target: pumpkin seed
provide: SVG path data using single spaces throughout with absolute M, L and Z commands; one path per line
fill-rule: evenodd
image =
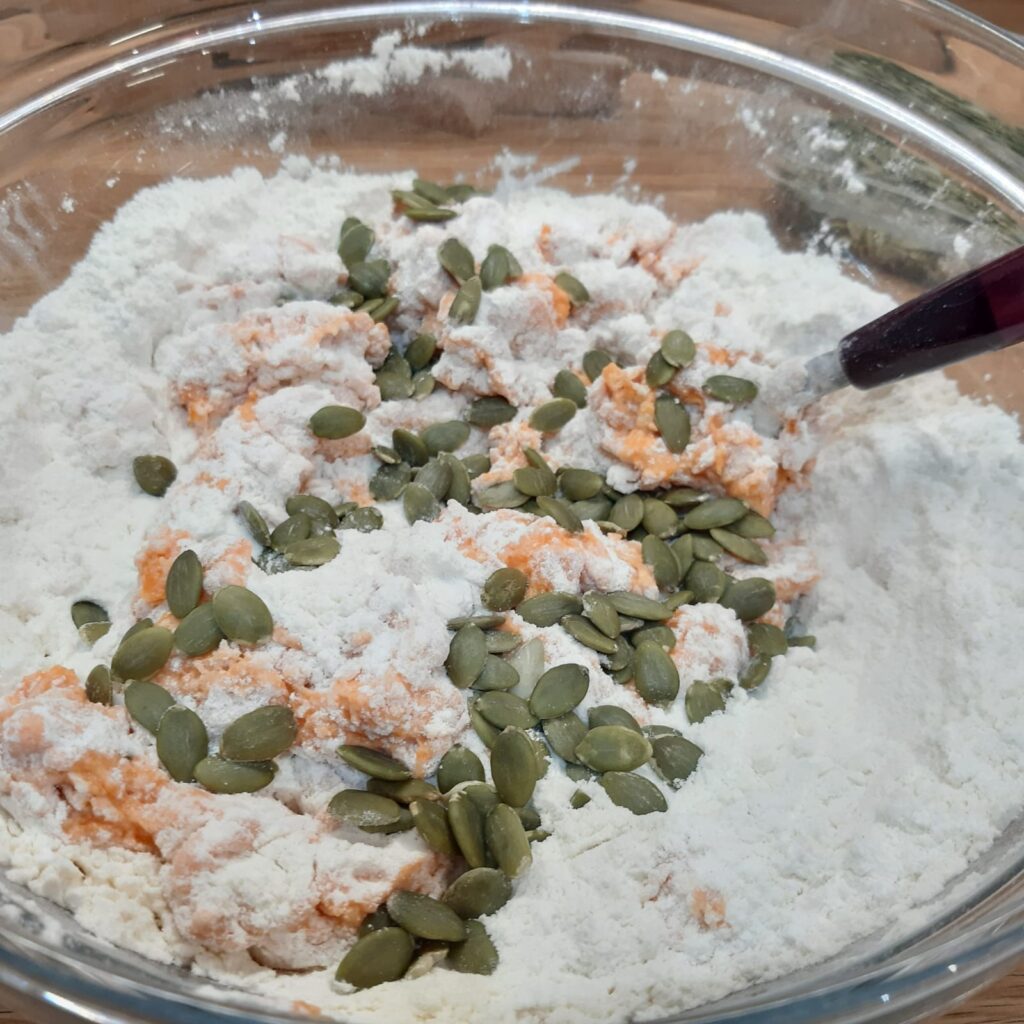
M 512 420 L 517 414 L 517 407 L 508 402 L 505 398 L 498 396 L 486 396 L 473 400 L 466 414 L 466 421 L 478 427 L 488 428 Z
M 649 780 L 631 772 L 609 772 L 600 776 L 598 781 L 613 803 L 630 811 L 636 815 L 667 811 L 667 802 L 662 792 Z
M 729 525 L 730 533 L 749 539 L 767 539 L 773 537 L 776 531 L 772 523 L 766 518 L 758 513 L 751 511 L 740 519 Z
M 499 960 L 498 953 L 482 924 L 474 920 L 466 921 L 467 937 L 465 941 L 454 945 L 450 948 L 446 962 L 450 968 L 461 973 L 489 975 L 496 970 Z
M 579 809 L 591 802 L 591 797 L 586 793 L 581 790 L 576 790 L 573 794 L 570 800 L 570 806 L 574 809 Z
M 552 497 L 540 496 L 536 500 L 542 514 L 551 518 L 563 529 L 569 532 L 580 533 L 583 529 L 582 522 L 575 512 L 562 500 Z
M 593 520 L 598 521 L 604 519 L 611 510 L 611 502 L 602 495 L 591 499 L 573 502 L 569 509 L 581 520 Z
M 380 260 L 361 261 L 348 266 L 348 286 L 359 293 L 366 299 L 384 298 L 387 293 L 390 274 L 390 266 L 386 260 Z
M 409 483 L 402 492 L 403 509 L 407 520 L 410 524 L 420 521 L 433 522 L 441 512 L 441 505 L 429 489 L 418 483 Z
M 338 253 L 344 265 L 348 267 L 365 261 L 371 250 L 375 240 L 375 234 L 371 228 L 359 221 L 352 219 L 355 223 L 349 223 L 348 230 L 343 226 L 341 235 L 339 240 Z
M 609 657 L 609 662 L 608 667 L 613 671 L 618 671 L 628 669 L 632 670 L 632 665 L 635 653 L 631 643 L 623 637 L 617 638 L 617 648 L 615 653 Z
M 646 641 L 637 647 L 633 665 L 635 685 L 638 693 L 646 702 L 659 704 L 671 702 L 678 694 L 680 684 L 678 671 L 671 657 L 661 645 Z
M 554 284 L 568 296 L 573 307 L 582 305 L 589 301 L 591 297 L 586 287 L 575 277 L 567 272 L 562 271 L 554 277 Z
M 626 495 L 616 501 L 609 514 L 609 519 L 623 530 L 629 532 L 637 528 L 640 524 L 644 515 L 644 503 L 640 495 L 634 493 Z
M 680 531 L 679 519 L 674 509 L 661 500 L 653 498 L 644 498 L 643 503 L 644 509 L 642 523 L 643 528 L 649 533 L 664 539 L 672 536 Z
M 685 528 L 689 530 L 704 531 L 729 525 L 744 517 L 748 513 L 744 503 L 734 498 L 714 498 L 700 504 L 686 513 L 682 521 Z
M 495 655 L 509 653 L 519 647 L 522 641 L 520 636 L 515 633 L 500 631 L 486 633 L 486 642 L 488 654 Z M 518 680 L 518 673 L 516 673 L 515 680 L 511 685 L 515 685 Z M 502 687 L 481 687 L 479 689 L 494 688 L 504 688 Z
M 676 368 L 668 362 L 660 351 L 655 351 L 646 365 L 645 372 L 645 380 L 648 386 L 652 388 L 662 387 L 670 382 L 676 373 Z
M 663 358 L 674 367 L 683 368 L 688 366 L 694 361 L 696 354 L 696 346 L 690 335 L 681 330 L 674 330 L 667 333 L 661 340 L 660 351 Z
M 329 297 L 328 301 L 330 304 L 350 309 L 354 309 L 361 305 L 364 301 L 364 297 L 354 290 L 345 287 L 337 290 Z
M 465 689 L 472 685 L 482 671 L 487 658 L 486 639 L 481 629 L 473 623 L 468 623 L 458 629 L 451 641 L 445 665 L 449 678 L 459 689 Z
M 233 761 L 268 761 L 289 749 L 294 741 L 297 733 L 297 727 L 292 709 L 284 705 L 267 705 L 242 715 L 227 726 L 221 738 L 219 753 L 222 758 Z
M 598 349 L 594 349 L 585 353 L 582 359 L 582 365 L 584 372 L 591 382 L 595 381 L 601 375 L 604 368 L 608 365 L 614 362 L 612 356 L 604 350 Z
M 472 685 L 473 689 L 484 692 L 491 691 L 506 691 L 512 689 L 518 681 L 518 673 L 508 662 L 489 653 L 485 660 L 484 667 L 479 675 Z
M 181 706 L 171 706 L 161 715 L 156 734 L 156 749 L 158 758 L 175 781 L 185 783 L 195 781 L 195 766 L 208 755 L 208 738 L 207 731 L 202 721 L 193 710 Z
M 484 818 L 477 806 L 465 793 L 458 793 L 451 798 L 447 808 L 449 825 L 461 853 L 470 868 L 486 867 L 487 856 L 484 834 Z
M 472 492 L 469 474 L 463 462 L 456 457 L 448 453 L 441 453 L 438 460 L 449 469 L 450 481 L 447 491 L 447 500 L 453 500 L 468 507 L 472 499 Z
M 441 759 L 437 772 L 438 787 L 442 793 L 447 793 L 460 783 L 470 781 L 484 781 L 485 777 L 484 767 L 479 757 L 472 751 L 462 745 L 455 745 L 449 749 Z
M 470 721 L 474 731 L 488 749 L 492 749 L 500 732 L 500 730 L 488 721 L 475 706 L 475 704 L 470 704 L 469 709 Z
M 759 618 L 772 608 L 776 599 L 775 587 L 769 580 L 758 577 L 752 577 L 747 579 L 731 581 L 719 598 L 719 603 L 730 609 L 743 621 L 749 621 Z M 789 641 L 790 646 L 795 646 L 792 637 Z
M 511 481 L 505 481 L 487 487 L 477 492 L 476 497 L 477 504 L 482 508 L 491 509 L 520 507 L 529 500 L 529 496 L 519 491 Z
M 357 936 L 361 938 L 366 935 L 384 928 L 392 926 L 392 922 L 385 908 L 380 907 L 364 918 L 357 931 Z
M 568 369 L 562 369 L 556 375 L 551 389 L 553 396 L 571 401 L 580 409 L 585 408 L 587 403 L 587 389 L 577 375 Z
M 324 499 L 308 494 L 294 494 L 285 501 L 285 510 L 290 516 L 301 512 L 309 516 L 312 520 L 321 522 L 332 528 L 338 526 L 338 514 L 332 505 Z
M 452 473 L 450 466 L 436 459 L 432 459 L 416 472 L 415 482 L 426 489 L 440 502 L 444 499 L 451 485 Z
M 535 759 L 536 773 L 538 780 L 545 776 L 550 766 L 550 753 L 545 743 L 537 737 L 530 735 L 531 743 L 534 749 Z M 526 820 L 524 817 L 524 827 L 530 827 L 525 825 Z
M 401 928 L 388 927 L 370 932 L 358 940 L 341 961 L 336 971 L 335 980 L 353 985 L 356 989 L 366 989 L 402 978 L 413 959 L 415 947 L 413 938 Z
M 432 424 L 423 430 L 420 436 L 429 454 L 437 456 L 441 451 L 448 452 L 455 451 L 465 443 L 470 433 L 469 425 L 459 420 L 454 420 Z
M 527 576 L 518 569 L 504 567 L 492 573 L 485 583 L 482 590 L 482 602 L 488 609 L 498 612 L 506 611 L 514 608 L 523 600 L 528 584 Z
M 491 291 L 505 284 L 511 275 L 511 267 L 508 250 L 501 246 L 491 245 L 481 265 L 480 276 L 484 290 Z
M 405 463 L 381 465 L 369 480 L 369 490 L 374 499 L 379 501 L 396 499 L 400 496 L 404 488 L 411 479 L 411 468 Z
M 432 334 L 423 332 L 416 335 L 410 342 L 405 351 L 405 358 L 412 370 L 417 371 L 424 369 L 433 359 L 437 349 L 437 338 Z
M 605 481 L 602 476 L 594 471 L 575 468 L 567 468 L 560 471 L 558 477 L 559 485 L 565 497 L 572 501 L 584 501 L 595 498 L 601 491 Z
M 696 603 L 713 603 L 719 600 L 725 591 L 729 579 L 717 566 L 710 562 L 698 560 L 694 562 L 688 571 L 685 578 L 685 586 L 693 594 L 693 598 Z
M 273 632 L 273 621 L 270 611 L 260 597 L 245 587 L 230 585 L 220 589 L 214 596 L 212 603 L 216 624 L 227 638 L 239 643 L 256 644 L 270 637 Z
M 86 679 L 85 688 L 86 697 L 89 702 L 110 706 L 113 702 L 113 687 L 110 673 L 105 665 L 97 665 L 89 673 Z
M 626 710 L 615 705 L 598 705 L 590 709 L 588 713 L 588 726 L 590 730 L 600 727 L 609 726 L 615 726 L 631 730 L 642 734 L 642 729 L 633 716 Z
M 592 781 L 596 778 L 596 774 L 586 767 L 579 764 L 571 763 L 565 766 L 565 774 L 571 781 L 576 782 Z
M 386 754 L 365 746 L 347 744 L 339 746 L 337 751 L 342 760 L 350 766 L 373 778 L 395 782 L 411 779 L 411 773 L 401 762 Z M 259 759 L 272 755 L 262 755 Z M 269 709 L 259 709 L 268 712 Z
M 689 777 L 696 768 L 704 752 L 700 747 L 679 735 L 664 735 L 652 738 L 653 759 L 656 769 L 661 777 L 671 785 L 677 785 Z
M 374 778 L 368 778 L 366 787 L 367 791 L 377 795 L 386 796 L 400 804 L 408 806 L 415 801 L 441 801 L 441 792 L 435 787 L 421 779 L 413 778 L 400 781 L 392 781 Z
M 705 380 L 702 389 L 707 395 L 720 401 L 735 404 L 740 404 L 752 401 L 758 394 L 757 384 L 749 380 L 731 375 L 720 374 L 712 376 Z
M 475 196 L 486 195 L 490 193 L 483 191 L 468 183 L 457 183 L 446 186 L 445 190 L 448 195 L 450 201 L 460 204 Z
M 512 894 L 512 887 L 508 877 L 502 871 L 487 867 L 482 867 L 469 870 L 454 880 L 442 897 L 443 902 L 465 920 L 493 914 L 508 902 Z
M 567 398 L 555 398 L 536 407 L 531 414 L 528 421 L 530 427 L 543 433 L 554 433 L 559 431 L 576 415 L 577 407 L 573 401 Z
M 491 773 L 495 789 L 500 799 L 511 806 L 522 807 L 531 799 L 538 776 L 536 756 L 532 740 L 519 728 L 505 728 L 498 737 L 490 754 Z
M 567 615 L 578 614 L 583 608 L 583 602 L 576 595 L 554 591 L 550 591 L 524 600 L 517 608 L 517 612 L 526 622 L 539 627 L 552 626 Z
M 807 647 L 813 649 L 816 647 L 816 636 L 808 634 L 799 636 L 791 636 L 789 639 L 789 647 Z
M 673 650 L 677 642 L 676 634 L 670 627 L 663 625 L 654 625 L 639 630 L 631 636 L 631 640 L 637 647 L 645 641 L 654 643 L 669 651 Z
M 335 558 L 340 551 L 340 544 L 334 536 L 326 535 L 296 541 L 288 545 L 284 553 L 289 563 L 296 566 L 313 567 L 324 565 Z
M 173 462 L 165 457 L 157 455 L 145 455 L 133 458 L 133 473 L 138 486 L 147 494 L 158 497 L 162 497 L 177 477 L 177 469 Z
M 121 680 L 147 680 L 163 668 L 170 655 L 173 644 L 173 634 L 165 628 L 150 626 L 139 631 L 123 641 L 113 656 L 111 663 L 111 673 Z
M 482 294 L 482 284 L 479 276 L 470 276 L 459 288 L 450 306 L 448 313 L 448 321 L 457 324 L 472 324 L 479 310 Z
M 442 963 L 448 957 L 448 944 L 440 943 L 433 943 L 428 947 L 420 948 L 417 954 L 403 976 L 407 980 L 413 980 L 427 975 Z
M 83 600 L 74 602 L 71 606 L 71 618 L 77 630 L 84 626 L 95 623 L 110 623 L 109 616 L 103 607 L 91 601 Z
M 574 711 L 570 711 L 563 715 L 542 721 L 542 726 L 545 738 L 555 753 L 564 760 L 572 762 L 577 760 L 576 755 L 576 749 L 587 732 L 587 727 Z
M 467 625 L 476 625 L 482 630 L 497 630 L 505 624 L 506 617 L 498 612 L 457 617 L 447 621 L 447 628 L 456 631 Z
M 334 795 L 328 805 L 328 812 L 334 817 L 345 823 L 366 831 L 375 831 L 395 825 L 401 821 L 403 808 L 392 799 L 362 790 L 346 789 Z
M 382 528 L 383 524 L 383 515 L 378 509 L 372 506 L 354 508 L 344 516 L 339 525 L 339 529 L 346 530 L 352 529 L 362 533 L 373 532 Z
M 587 619 L 580 616 L 568 615 L 561 620 L 561 625 L 569 635 L 585 646 L 604 654 L 613 654 L 617 649 L 616 641 L 602 632 Z
M 694 558 L 699 560 L 717 562 L 724 553 L 724 549 L 714 540 L 708 534 L 698 532 L 691 533 Z
M 537 724 L 537 719 L 524 699 L 513 694 L 501 691 L 490 691 L 483 694 L 474 702 L 474 706 L 485 719 L 500 730 L 510 726 L 524 729 L 532 727 Z
M 725 709 L 725 698 L 718 688 L 704 681 L 696 681 L 689 686 L 686 693 L 684 703 L 688 719 L 693 725 L 701 722 L 710 715 Z
M 691 431 L 690 417 L 686 407 L 672 396 L 662 395 L 655 400 L 654 420 L 665 445 L 671 453 L 679 453 L 685 450 L 690 441 Z
M 529 709 L 537 719 L 545 720 L 562 716 L 576 707 L 585 697 L 589 688 L 589 674 L 585 666 L 569 663 L 553 667 L 545 672 L 537 682 L 529 701 Z
M 612 602 L 605 596 L 595 591 L 590 591 L 583 595 L 583 608 L 587 617 L 605 636 L 614 640 L 621 634 L 621 620 L 618 612 Z M 614 653 L 607 651 L 603 653 Z
M 376 316 L 379 310 L 384 307 L 386 301 L 390 303 L 394 301 L 397 306 L 397 300 L 386 300 L 382 298 L 366 300 L 353 311 L 365 314 L 376 320 Z
M 706 496 L 702 492 L 692 488 L 680 487 L 671 490 L 662 495 L 662 500 L 674 508 L 689 508 L 704 501 Z
M 169 692 L 161 686 L 151 682 L 136 680 L 128 683 L 124 690 L 125 707 L 131 717 L 146 730 L 155 735 L 163 715 L 176 702 Z
M 687 533 L 673 541 L 670 545 L 671 552 L 675 559 L 678 569 L 677 586 L 679 580 L 684 579 L 695 559 L 694 548 L 694 535 Z
M 275 774 L 275 767 L 272 762 L 234 762 L 212 755 L 203 759 L 195 765 L 194 774 L 196 781 L 208 791 L 219 794 L 237 794 L 254 792 L 264 788 L 272 782 Z
M 769 658 L 785 654 L 789 645 L 785 632 L 776 626 L 766 623 L 752 622 L 747 628 L 747 639 L 753 653 L 767 655 Z
M 413 386 L 412 397 L 417 401 L 422 399 L 433 393 L 436 386 L 436 379 L 426 370 L 421 370 L 414 374 L 412 381 Z
M 448 822 L 446 811 L 439 803 L 428 800 L 415 800 L 409 806 L 413 824 L 420 836 L 431 849 L 447 856 L 454 856 L 459 852 Z
M 340 405 L 328 405 L 319 409 L 310 417 L 309 426 L 312 433 L 319 438 L 330 439 L 340 439 L 348 437 L 363 429 L 366 421 L 363 413 L 356 409 Z
M 174 633 L 174 645 L 182 652 L 191 656 L 198 656 L 208 653 L 216 648 L 224 637 L 217 623 L 212 603 L 206 603 L 195 608 L 182 619 Z
M 413 182 L 413 192 L 424 199 L 430 204 L 436 206 L 445 206 L 451 201 L 447 189 L 433 182 L 416 177 Z
M 434 206 L 413 207 L 406 205 L 402 211 L 407 218 L 416 222 L 426 222 L 431 223 L 448 221 L 457 216 L 457 211 Z
M 647 621 L 663 621 L 669 618 L 671 614 L 663 603 L 644 596 L 625 591 L 614 591 L 606 595 L 609 600 L 620 614 Z
M 710 533 L 714 541 L 735 557 L 745 562 L 762 565 L 767 564 L 767 555 L 761 547 L 755 541 L 741 537 L 724 529 L 712 529 Z
M 400 811 L 398 820 L 390 824 L 378 826 L 366 826 L 362 831 L 372 834 L 390 835 L 413 830 L 414 824 L 411 813 L 408 808 L 404 806 L 400 806 Z
M 505 804 L 498 804 L 487 816 L 485 824 L 486 843 L 499 868 L 511 878 L 516 878 L 526 870 L 532 862 L 532 855 L 529 838 L 517 812 L 511 807 Z
M 282 554 L 295 541 L 307 539 L 311 534 L 313 527 L 313 521 L 305 512 L 300 512 L 288 517 L 271 532 L 270 539 L 272 548 Z
M 535 497 L 544 495 L 549 496 L 554 494 L 556 489 L 556 479 L 554 474 L 548 467 L 540 468 L 530 466 L 516 469 L 513 474 L 513 482 L 517 490 L 526 495 Z
M 762 684 L 769 674 L 771 666 L 771 658 L 768 654 L 759 653 L 753 657 L 739 677 L 739 685 L 746 690 L 753 690 Z
M 602 772 L 610 771 L 627 772 L 639 767 L 651 757 L 652 749 L 650 742 L 639 730 L 617 725 L 602 725 L 590 729 L 576 749 L 576 759 L 595 771 Z
M 78 632 L 82 640 L 91 646 L 110 631 L 111 625 L 110 621 L 96 621 L 87 623 L 78 628 Z
M 669 545 L 659 537 L 649 533 L 642 541 L 642 555 L 644 562 L 651 567 L 655 581 L 660 589 L 668 589 L 676 587 L 680 581 L 680 572 L 679 563 Z
M 441 265 L 455 280 L 460 285 L 475 274 L 475 261 L 471 252 L 462 242 L 452 236 L 444 241 L 438 249 L 438 255 Z
M 470 782 L 461 785 L 449 795 L 453 796 L 459 793 L 464 794 L 476 807 L 484 818 L 500 801 L 496 790 L 492 785 L 482 782 Z
M 412 397 L 414 390 L 410 372 L 408 376 L 393 372 L 385 372 L 381 370 L 375 375 L 375 383 L 379 390 L 382 401 L 399 401 Z

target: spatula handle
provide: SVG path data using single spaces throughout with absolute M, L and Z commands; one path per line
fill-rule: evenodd
M 839 360 L 850 383 L 864 390 L 941 367 L 1024 340 L 1024 246 L 965 274 L 897 308 L 847 335 L 839 345 Z

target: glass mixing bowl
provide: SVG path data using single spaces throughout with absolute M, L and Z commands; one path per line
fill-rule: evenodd
M 947 4 L 930 0 L 630 0 L 581 6 L 507 0 L 433 0 L 320 7 L 286 0 L 249 5 L 147 0 L 123 6 L 68 1 L 9 9 L 0 16 L 0 328 L 60 282 L 85 251 L 96 228 L 136 191 L 176 175 L 209 176 L 245 164 L 272 171 L 286 154 L 336 158 L 358 170 L 416 168 L 424 177 L 489 184 L 515 153 L 536 157 L 519 168 L 573 192 L 619 190 L 660 201 L 668 214 L 682 221 L 737 207 L 764 212 L 785 246 L 830 250 L 855 274 L 902 298 L 1024 242 L 1024 130 L 1018 122 L 1024 88 L 1024 45 Z M 812 1023 L 914 1019 L 953 1002 L 1010 967 L 1024 952 L 1024 822 L 1018 820 L 963 877 L 952 880 L 939 898 L 827 961 L 672 1020 Z M 242 991 L 216 990 L 184 972 L 141 960 L 92 938 L 55 907 L 4 880 L 0 885 L 0 979 L 3 1002 L 21 1006 L 33 1020 L 197 1022 L 309 1020 L 265 1011 Z M 508 80 L 482 82 L 468 78 L 458 64 L 376 95 L 340 90 L 316 72 L 332 62 L 362 56 L 386 31 L 451 55 L 502 45 L 513 55 Z M 963 389 L 1012 409 L 1024 409 L 1024 356 L 1009 349 L 953 371 Z

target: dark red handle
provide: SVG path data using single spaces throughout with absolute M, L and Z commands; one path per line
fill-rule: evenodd
M 954 363 L 983 352 L 996 350 L 1024 340 L 1024 246 L 965 274 L 897 308 L 846 336 L 839 345 L 839 359 L 848 378 L 855 387 L 867 389 Z

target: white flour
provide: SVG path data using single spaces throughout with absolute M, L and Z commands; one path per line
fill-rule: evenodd
M 281 976 L 255 962 L 317 963 L 313 938 L 294 939 L 314 893 L 329 894 L 360 855 L 391 871 L 415 859 L 417 838 L 333 837 L 316 817 L 332 792 L 357 778 L 336 766 L 331 708 L 324 711 L 324 742 L 306 742 L 264 794 L 197 803 L 202 829 L 169 816 L 156 838 L 163 860 L 181 866 L 252 823 L 263 838 L 253 855 L 199 872 L 165 867 L 150 853 L 98 851 L 63 834 L 60 804 L 0 774 L 6 829 L 0 856 L 13 878 L 70 907 L 91 930 L 161 960 L 181 963 L 286 1004 L 300 999 L 344 1020 L 374 1020 L 471 1020 L 484 1004 L 495 1021 L 595 1022 L 654 1016 L 704 1002 L 826 957 L 934 895 L 1018 815 L 1024 790 L 1024 689 L 1016 666 L 1024 598 L 1024 455 L 1013 419 L 965 400 L 942 378 L 900 386 L 897 397 L 844 395 L 826 404 L 811 490 L 788 492 L 775 516 L 785 535 L 810 547 L 822 578 L 801 613 L 819 644 L 778 659 L 767 684 L 695 727 L 680 709 L 651 713 L 602 674 L 595 656 L 557 630 L 542 630 L 548 661 L 581 660 L 594 672 L 587 704 L 614 701 L 678 727 L 708 752 L 696 774 L 669 800 L 669 813 L 638 818 L 611 805 L 594 784 L 586 808 L 568 809 L 574 784 L 552 769 L 535 796 L 550 839 L 534 847 L 534 865 L 487 927 L 502 956 L 498 972 L 487 978 L 444 971 L 354 994 L 331 990 L 330 971 Z M 699 341 L 773 359 L 816 351 L 890 305 L 823 258 L 780 253 L 759 217 L 732 213 L 677 230 L 658 210 L 606 196 L 578 199 L 541 189 L 471 200 L 451 225 L 415 227 L 392 217 L 388 187 L 407 187 L 411 174 L 353 178 L 295 160 L 267 181 L 250 169 L 207 182 L 177 181 L 138 195 L 97 237 L 87 258 L 0 343 L 0 552 L 0 679 L 5 690 L 36 669 L 62 663 L 84 675 L 146 605 L 136 603 L 135 555 L 159 524 L 172 521 L 206 560 L 243 535 L 232 509 L 243 496 L 274 519 L 299 487 L 338 500 L 360 485 L 375 462 L 353 438 L 352 459 L 329 465 L 304 427 L 309 411 L 332 399 L 366 406 L 371 441 L 386 442 L 393 427 L 457 417 L 467 398 L 438 391 L 424 403 L 378 403 L 370 370 L 387 348 L 383 327 L 354 336 L 344 315 L 323 303 L 341 268 L 335 250 L 340 219 L 355 211 L 376 229 L 382 252 L 396 264 L 397 327 L 415 331 L 451 290 L 434 252 L 453 233 L 479 254 L 501 241 L 527 271 L 568 268 L 594 296 L 568 329 L 554 330 L 538 315 L 539 285 L 488 294 L 475 325 L 450 333 L 436 376 L 468 392 L 497 390 L 525 406 L 544 400 L 553 375 L 596 344 L 643 363 L 667 328 L 684 327 Z M 406 526 L 397 506 L 385 505 L 385 531 L 342 534 L 342 555 L 316 572 L 247 577 L 302 649 L 273 644 L 253 655 L 241 675 L 180 697 L 201 711 L 213 736 L 241 712 L 268 702 L 281 676 L 305 678 L 316 695 L 350 674 L 373 675 L 365 727 L 398 723 L 378 741 L 430 765 L 467 726 L 463 697 L 444 678 L 445 619 L 471 611 L 482 582 L 525 528 L 515 515 L 483 521 L 453 509 L 439 523 Z M 555 464 L 585 460 L 626 486 L 637 476 L 607 453 L 592 454 L 607 428 L 592 408 L 545 449 Z M 535 567 L 557 586 L 628 585 L 632 570 L 613 546 L 598 557 L 550 559 Z M 742 661 L 731 612 L 700 610 L 724 638 L 716 647 L 694 635 L 683 683 L 722 662 L 733 675 Z M 150 738 L 51 720 L 68 758 L 92 745 L 152 760 Z M 130 475 L 133 455 L 164 451 L 187 469 L 163 502 L 140 494 Z M 88 596 L 106 605 L 115 627 L 90 653 L 82 648 L 68 618 L 69 602 Z M 230 906 L 220 955 L 197 942 L 197 913 Z M 237 322 L 273 324 L 281 343 L 229 352 Z M 198 385 L 210 432 L 201 445 L 176 403 Z M 770 464 L 801 464 L 813 440 L 767 448 Z M 261 432 L 245 433 L 239 404 L 253 384 L 265 393 L 252 408 Z M 780 564 L 795 575 L 809 571 L 800 548 Z M 482 561 L 452 543 L 467 534 L 483 549 Z M 633 252 L 652 253 L 648 271 L 625 265 Z M 223 490 L 197 485 L 203 471 L 226 478 Z M 765 364 L 743 358 L 744 373 L 763 379 Z M 296 820 L 310 851 L 295 859 Z M 211 577 L 227 583 L 234 569 L 223 563 Z

